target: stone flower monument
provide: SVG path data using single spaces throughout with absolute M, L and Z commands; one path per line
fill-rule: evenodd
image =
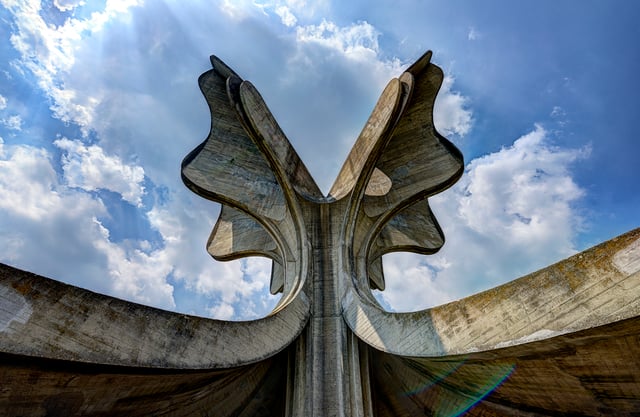
M 219 321 L 158 310 L 76 288 L 5 265 L 0 266 L 0 411 L 12 416 L 309 416 L 326 417 L 457 416 L 640 415 L 640 230 L 633 231 L 542 270 L 490 290 L 441 306 L 408 314 L 385 311 L 371 294 L 371 289 L 385 290 L 382 256 L 395 250 L 432 254 L 444 244 L 444 236 L 429 206 L 427 198 L 448 188 L 463 174 L 462 154 L 433 128 L 433 104 L 444 75 L 427 53 L 400 75 L 388 83 L 327 196 L 322 194 L 255 88 L 215 56 L 210 58 L 213 68 L 200 76 L 199 83 L 211 111 L 211 130 L 206 140 L 183 159 L 182 180 L 193 192 L 223 205 L 206 247 L 209 253 L 220 261 L 260 255 L 272 259 L 271 293 L 283 293 L 274 311 L 262 319 L 244 322 Z

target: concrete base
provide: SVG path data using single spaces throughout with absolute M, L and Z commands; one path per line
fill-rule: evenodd
M 438 317 L 438 310 L 471 312 L 477 303 L 490 295 L 498 301 L 486 307 L 486 314 L 499 307 L 501 295 L 509 294 L 514 303 L 519 284 L 535 288 L 545 282 L 544 299 L 556 306 L 547 312 L 521 303 L 529 321 L 493 323 L 501 327 L 490 349 L 467 349 L 467 353 L 424 357 L 401 356 L 371 347 L 347 331 L 344 351 L 356 350 L 360 374 L 348 376 L 346 368 L 339 380 L 348 380 L 359 391 L 352 396 L 366 399 L 357 414 L 335 409 L 339 404 L 314 404 L 323 415 L 361 415 L 379 417 L 453 415 L 484 416 L 636 416 L 640 414 L 640 266 L 640 228 L 531 275 L 477 295 L 429 311 Z M 314 321 L 309 321 L 296 340 L 278 353 L 246 365 L 230 367 L 212 364 L 207 368 L 196 362 L 171 363 L 172 352 L 187 352 L 191 340 L 198 340 L 197 322 L 224 323 L 155 310 L 79 289 L 0 264 L 0 381 L 0 411 L 7 416 L 87 415 L 96 416 L 302 416 L 300 397 L 322 398 L 317 391 L 323 388 L 321 368 L 333 369 L 333 363 L 316 362 L 316 378 L 304 377 Z M 145 318 L 134 327 L 143 336 L 150 324 L 169 316 L 183 322 L 181 330 L 173 324 L 157 332 L 156 337 L 166 339 L 166 348 L 156 351 L 157 358 L 166 358 L 154 365 L 142 355 L 123 355 L 118 359 L 100 360 L 105 348 L 101 346 L 102 330 L 92 325 L 114 317 L 123 307 L 129 315 Z M 540 330 L 541 326 L 566 320 L 578 325 L 564 331 Z M 113 333 L 109 349 L 125 352 L 129 342 Z M 565 288 L 571 282 L 584 284 L 563 295 L 548 284 L 550 279 Z M 479 312 L 467 317 L 470 330 L 487 318 Z M 509 340 L 508 333 L 521 328 L 529 335 Z M 458 326 L 455 321 L 437 331 L 446 334 Z M 182 340 L 175 335 L 186 330 L 190 337 Z M 580 309 L 594 299 L 599 305 Z M 40 313 L 46 313 L 50 321 L 42 321 Z M 616 291 L 625 291 L 624 301 Z M 146 341 L 141 336 L 138 350 Z

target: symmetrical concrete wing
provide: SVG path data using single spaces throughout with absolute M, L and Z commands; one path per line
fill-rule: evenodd
M 382 255 L 398 250 L 432 254 L 444 244 L 444 236 L 429 207 L 427 198 L 448 188 L 463 174 L 462 154 L 433 128 L 433 103 L 444 75 L 427 53 L 386 87 L 327 196 L 323 195 L 253 85 L 215 57 L 210 58 L 213 68 L 198 79 L 212 114 L 209 136 L 183 160 L 182 181 L 197 194 L 222 204 L 220 216 L 205 247 L 214 258 L 222 261 L 259 255 L 272 259 L 271 293 L 283 293 L 273 313 L 262 319 L 244 322 L 218 321 L 168 312 L 93 293 L 4 265 L 0 267 L 0 414 L 16 416 L 74 415 L 117 416 L 459 416 L 631 416 L 640 415 L 640 228 L 537 272 L 482 293 L 446 305 L 411 313 L 385 312 L 370 291 L 385 288 Z

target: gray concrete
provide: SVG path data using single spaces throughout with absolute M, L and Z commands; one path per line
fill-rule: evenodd
M 640 415 L 640 233 L 640 228 L 540 271 L 485 292 L 440 307 L 412 313 L 389 313 L 371 296 L 371 288 L 385 289 L 381 256 L 394 250 L 433 254 L 444 244 L 444 236 L 428 205 L 428 197 L 445 190 L 463 174 L 462 154 L 435 130 L 432 119 L 433 105 L 444 75 L 426 54 L 386 87 L 327 196 L 323 196 L 255 88 L 216 57 L 211 57 L 213 68 L 198 79 L 211 111 L 211 130 L 206 140 L 186 157 L 181 170 L 185 184 L 197 194 L 223 204 L 221 215 L 205 247 L 216 260 L 231 260 L 255 254 L 273 259 L 271 291 L 283 295 L 272 314 L 258 321 L 225 322 L 175 314 L 110 298 L 5 266 L 0 269 L 0 407 L 10 415 L 338 416 L 501 415 Z

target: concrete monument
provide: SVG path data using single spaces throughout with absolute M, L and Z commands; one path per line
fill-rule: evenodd
M 443 306 L 412 313 L 385 312 L 370 291 L 386 288 L 381 256 L 396 250 L 432 254 L 444 244 L 444 236 L 430 209 L 427 198 L 450 187 L 464 171 L 461 153 L 433 128 L 433 104 L 444 75 L 427 53 L 385 88 L 328 195 L 322 194 L 255 88 L 215 56 L 211 58 L 213 68 L 198 79 L 211 111 L 211 128 L 208 138 L 185 158 L 181 174 L 186 185 L 197 194 L 222 204 L 221 214 L 206 246 L 209 254 L 221 261 L 256 255 L 272 259 L 271 293 L 283 293 L 273 313 L 262 319 L 245 322 L 218 321 L 167 312 L 97 294 L 2 265 L 0 273 L 0 409 L 11 415 L 323 416 L 438 416 L 639 415 L 640 407 L 640 230 L 635 230 L 547 268 L 488 291 Z

